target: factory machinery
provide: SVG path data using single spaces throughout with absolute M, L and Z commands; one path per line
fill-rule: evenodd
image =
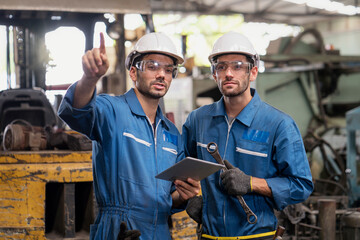
M 73 25 L 74 21 L 86 36 L 86 49 L 91 49 L 94 23 L 104 17 L 98 13 L 76 13 L 72 11 L 63 12 L 0 10 L 0 24 L 15 26 L 13 30 L 19 88 L 0 91 L 0 239 L 88 239 L 89 227 L 96 213 L 92 185 L 91 142 L 81 135 L 73 132 L 63 131 L 63 125 L 44 94 L 45 82 L 44 33 L 63 25 Z M 288 207 L 283 211 L 277 213 L 280 224 L 286 229 L 282 239 L 360 239 L 360 166 L 359 161 L 360 99 L 360 56 L 341 56 L 338 50 L 325 50 L 324 41 L 318 31 L 310 28 L 294 38 L 282 38 L 271 44 L 268 51 L 268 55 L 261 57 L 265 65 L 265 72 L 259 74 L 255 87 L 263 100 L 292 116 L 298 125 L 303 137 L 311 168 L 315 187 L 314 192 L 306 202 Z M 209 84 L 204 80 L 194 81 L 193 93 L 203 97 L 201 86 L 210 86 L 215 89 L 206 92 L 219 96 L 214 83 Z M 52 15 L 61 16 L 61 21 L 50 20 Z M 188 239 L 179 233 L 174 239 Z M 134 1 L 134 9 L 141 5 L 139 1 Z M 190 231 L 186 227 L 178 230 L 182 233 Z M 131 8 L 126 1 L 122 1 L 123 7 Z M 188 216 L 180 219 L 188 221 Z
M 262 57 L 265 64 L 265 72 L 259 74 L 256 84 L 256 89 L 263 100 L 292 116 L 295 120 L 302 134 L 312 173 L 315 190 L 306 202 L 288 207 L 278 214 L 279 221 L 287 230 L 282 239 L 360 239 L 360 166 L 359 162 L 360 138 L 359 132 L 360 128 L 360 56 L 341 56 L 338 50 L 326 50 L 322 36 L 316 29 L 307 29 L 294 38 L 282 38 L 270 44 L 267 55 Z
M 89 225 L 93 222 L 95 214 L 92 185 L 91 141 L 77 133 L 64 131 L 56 127 L 58 121 L 53 108 L 42 90 L 36 89 L 11 89 L 0 92 L 0 114 L 1 118 L 0 125 L 1 132 L 0 167 L 0 239 L 52 239 L 67 238 L 88 239 Z

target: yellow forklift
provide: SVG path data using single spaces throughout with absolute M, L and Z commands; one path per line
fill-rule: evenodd
M 47 87 L 45 83 L 46 60 L 45 34 L 61 26 L 75 26 L 84 33 L 86 41 L 85 50 L 91 49 L 93 44 L 94 26 L 97 21 L 104 21 L 110 30 L 111 25 L 104 17 L 104 13 L 112 13 L 120 19 L 118 45 L 122 46 L 119 62 L 124 59 L 124 34 L 123 13 L 130 13 L 149 14 L 150 10 L 149 2 L 145 0 L 106 0 L 102 1 L 88 0 L 64 1 L 29 0 L 3 0 L 0 7 L 0 24 L 5 26 L 7 34 L 7 69 L 10 69 L 10 55 L 14 55 L 17 89 L 7 89 L 0 92 L 0 239 L 89 239 L 89 228 L 94 219 L 96 208 L 94 201 L 92 183 L 92 170 L 91 141 L 79 134 L 62 130 L 63 124 L 57 117 L 54 108 L 50 103 L 45 94 Z

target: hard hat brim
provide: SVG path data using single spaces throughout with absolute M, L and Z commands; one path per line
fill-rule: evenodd
M 216 53 L 209 55 L 208 59 L 210 62 L 211 64 L 213 59 L 213 58 L 217 56 L 223 55 L 234 54 L 244 55 L 252 57 L 254 55 L 249 54 L 248 52 L 240 51 L 227 51 L 223 52 Z
M 141 55 L 151 53 L 151 54 L 155 54 L 157 53 L 171 57 L 176 59 L 177 60 L 177 64 L 182 64 L 184 63 L 184 59 L 180 56 L 175 54 L 170 53 L 166 51 L 152 50 L 148 50 L 150 51 L 143 51 L 139 52 Z

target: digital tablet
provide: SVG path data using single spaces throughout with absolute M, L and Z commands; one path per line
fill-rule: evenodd
M 224 168 L 224 165 L 194 158 L 190 157 L 187 157 L 182 160 L 155 176 L 156 178 L 165 180 L 169 181 L 173 181 L 177 179 L 185 181 L 188 177 L 199 181 L 203 179 L 221 169 Z

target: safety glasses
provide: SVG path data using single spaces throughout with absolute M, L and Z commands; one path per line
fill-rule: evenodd
M 251 68 L 253 67 L 253 64 L 247 62 L 235 61 L 224 61 L 220 62 L 217 62 L 212 65 L 214 72 L 218 73 L 219 74 L 225 73 L 229 67 L 233 73 L 245 73 L 243 72 L 249 73 Z
M 168 75 L 172 75 L 173 78 L 176 78 L 178 71 L 178 69 L 176 65 L 170 64 L 162 64 L 156 61 L 152 60 L 141 60 L 143 61 L 136 62 L 135 65 L 136 68 L 143 72 L 147 71 L 152 72 L 157 72 L 161 69 L 163 69 L 165 74 Z

